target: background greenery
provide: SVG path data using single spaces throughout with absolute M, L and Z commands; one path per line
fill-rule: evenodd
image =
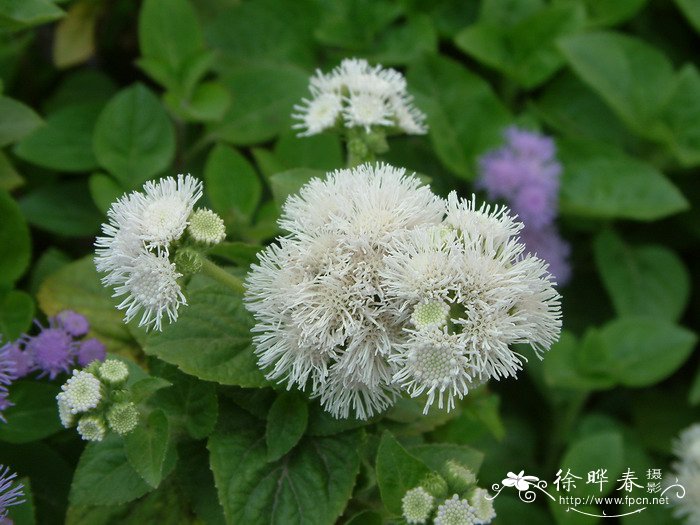
M 647 468 L 668 468 L 671 437 L 699 417 L 700 376 L 694 351 L 700 303 L 690 290 L 699 277 L 700 220 L 698 216 L 700 148 L 699 4 L 692 0 L 343 0 L 144 0 L 3 0 L 0 7 L 0 332 L 9 340 L 30 329 L 32 320 L 70 307 L 88 316 L 94 332 L 113 354 L 128 357 L 171 384 L 152 381 L 151 415 L 134 438 L 87 445 L 59 426 L 53 399 L 59 387 L 46 381 L 25 380 L 12 386 L 8 425 L 0 425 L 0 463 L 11 465 L 30 485 L 30 503 L 16 510 L 15 523 L 224 523 L 332 523 L 365 511 L 354 523 L 392 518 L 407 487 L 391 477 L 395 471 L 414 484 L 445 450 L 478 470 L 481 487 L 522 469 L 551 482 L 560 465 L 579 474 L 606 466 L 611 480 L 629 466 L 641 477 Z M 208 204 L 226 220 L 229 241 L 215 253 L 244 272 L 259 246 L 274 238 L 280 203 L 314 173 L 344 166 L 343 146 L 334 135 L 299 139 L 290 130 L 292 106 L 306 95 L 308 78 L 317 66 L 325 71 L 350 55 L 404 70 L 418 107 L 428 114 L 429 136 L 392 138 L 387 161 L 430 176 L 436 193 L 471 192 L 478 156 L 501 143 L 503 127 L 516 123 L 554 135 L 564 169 L 560 201 L 562 234 L 573 244 L 573 281 L 564 289 L 564 334 L 542 363 L 532 359 L 518 381 L 503 381 L 470 395 L 456 413 L 421 416 L 418 405 L 407 402 L 369 424 L 333 421 L 301 395 L 271 390 L 256 367 L 248 333 L 252 321 L 239 302 L 201 278 L 190 282 L 190 304 L 177 324 L 153 338 L 124 323 L 91 265 L 92 243 L 111 201 L 154 177 L 187 172 L 204 179 Z M 496 500 L 497 524 L 588 524 L 596 521 L 542 501 L 527 505 L 505 492 Z M 621 520 L 634 524 L 674 523 L 667 509 L 654 508 Z M 149 457 L 133 457 L 146 446 Z

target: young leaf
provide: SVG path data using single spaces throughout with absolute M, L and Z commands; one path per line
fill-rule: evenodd
M 638 315 L 645 315 L 653 318 L 677 321 L 686 307 L 690 294 L 690 276 L 681 259 L 672 251 L 660 245 L 648 245 L 633 247 L 626 245 L 622 239 L 610 231 L 605 231 L 596 238 L 594 245 L 596 265 L 617 313 L 621 316 Z
M 300 394 L 285 392 L 278 396 L 272 405 L 268 414 L 266 433 L 267 455 L 269 461 L 275 461 L 289 452 L 300 440 L 306 429 L 308 418 L 308 405 Z
M 271 175 L 269 183 L 274 199 L 279 208 L 282 208 L 288 196 L 295 194 L 300 190 L 302 186 L 314 178 L 323 178 L 325 174 L 321 171 L 303 168 L 298 168 Z
M 98 118 L 93 139 L 94 152 L 100 164 L 119 180 L 124 188 L 133 188 L 166 169 L 172 161 L 175 150 L 175 135 L 173 125 L 160 102 L 151 91 L 141 84 L 136 84 L 121 91 L 111 99 Z
M 4 115 L 0 123 L 0 147 L 2 147 L 22 139 L 43 125 L 43 120 L 29 107 L 18 101 L 4 96 L 0 96 L 0 114 Z
M 218 286 L 196 290 L 189 294 L 188 306 L 184 308 L 177 322 L 161 333 L 155 333 L 150 336 L 145 346 L 144 351 L 180 368 L 184 372 L 208 381 L 212 381 L 224 384 L 251 387 L 265 386 L 267 383 L 257 365 L 251 342 L 250 330 L 254 321 L 244 307 L 241 298 Z M 199 350 L 193 352 L 193 347 Z
M 2 341 L 15 340 L 28 331 L 31 326 L 34 316 L 35 308 L 34 301 L 30 295 L 20 290 L 12 290 L 7 293 L 0 296 L 0 332 Z
M 58 415 L 58 411 L 55 398 L 59 391 L 57 386 L 41 382 L 25 380 L 11 383 L 9 399 L 14 405 L 4 411 L 4 416 L 7 422 L 0 425 L 0 440 L 12 443 L 24 443 L 39 440 L 51 435 L 62 429 Z
M 401 501 L 406 492 L 418 486 L 425 476 L 431 472 L 427 465 L 408 452 L 396 439 L 391 433 L 385 430 L 379 445 L 376 462 L 376 474 L 382 500 L 387 509 L 394 514 L 401 515 Z
M 170 443 L 168 418 L 162 410 L 154 410 L 149 416 L 147 421 L 143 421 L 130 433 L 124 439 L 125 451 L 130 465 L 151 487 L 157 488 L 163 478 L 165 458 Z
M 110 435 L 100 442 L 89 443 L 85 448 L 80 458 L 74 475 L 69 498 L 72 505 L 113 505 L 128 502 L 138 498 L 149 492 L 152 488 L 143 480 L 130 464 L 127 458 L 122 438 L 115 435 Z
M 563 477 L 569 469 L 575 475 L 582 476 L 586 473 L 600 469 L 607 469 L 608 482 L 602 485 L 602 492 L 600 485 L 594 483 L 588 484 L 582 479 L 576 481 L 576 486 L 573 490 L 577 497 L 592 495 L 601 496 L 608 494 L 619 484 L 616 480 L 622 472 L 624 467 L 624 453 L 622 436 L 617 432 L 606 431 L 587 436 L 573 442 L 564 455 L 560 463 Z
M 2 220 L 0 224 L 0 244 L 3 250 L 3 255 L 0 259 L 0 284 L 11 284 L 24 273 L 29 263 L 31 246 L 28 227 L 16 203 L 6 191 L 0 189 L 0 216 Z

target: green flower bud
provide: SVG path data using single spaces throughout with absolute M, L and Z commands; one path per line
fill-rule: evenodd
M 128 378 L 129 373 L 126 364 L 121 361 L 114 359 L 109 359 L 100 364 L 98 372 L 101 379 L 103 379 L 107 384 L 117 385 L 125 382 Z
M 110 408 L 107 414 L 107 421 L 111 429 L 119 435 L 126 435 L 135 429 L 138 424 L 139 418 L 139 413 L 135 405 L 130 402 L 125 403 L 120 403 L 116 404 Z
M 174 260 L 177 270 L 184 275 L 190 275 L 198 273 L 201 269 L 203 264 L 202 255 L 197 251 L 190 248 L 180 248 L 176 254 Z
M 80 419 L 77 426 L 77 430 L 83 440 L 90 441 L 102 441 L 106 432 L 104 421 L 100 416 L 88 415 L 81 418 Z
M 420 486 L 406 492 L 402 500 L 402 510 L 403 516 L 409 524 L 424 524 L 429 518 L 434 506 L 434 499 L 432 495 L 422 487 Z

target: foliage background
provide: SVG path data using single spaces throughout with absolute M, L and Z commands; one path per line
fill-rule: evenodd
M 0 463 L 11 465 L 31 486 L 31 503 L 16 510 L 15 523 L 147 523 L 224 522 L 209 462 L 228 521 L 329 523 L 371 508 L 357 523 L 396 513 L 396 496 L 376 489 L 387 453 L 399 444 L 384 438 L 375 466 L 380 431 L 388 429 L 418 458 L 424 442 L 464 445 L 485 453 L 479 481 L 484 487 L 519 469 L 551 481 L 560 465 L 582 473 L 603 466 L 618 474 L 624 469 L 669 468 L 671 438 L 698 417 L 700 376 L 694 351 L 700 303 L 690 292 L 698 278 L 700 127 L 700 79 L 697 56 L 700 6 L 692 0 L 396 0 L 243 0 L 76 0 L 3 0 L 0 7 L 0 333 L 10 340 L 31 329 L 31 321 L 70 307 L 85 314 L 111 353 L 131 358 L 174 385 L 156 392 L 146 435 L 156 453 L 137 469 L 119 440 L 84 448 L 74 432 L 60 431 L 53 400 L 58 387 L 44 380 L 13 384 L 7 425 L 0 426 Z M 93 239 L 112 200 L 152 178 L 186 171 L 205 180 L 207 203 L 226 220 L 229 241 L 216 255 L 244 272 L 258 247 L 275 237 L 279 204 L 313 174 L 344 166 L 343 146 L 334 135 L 299 139 L 290 131 L 292 106 L 306 95 L 308 78 L 317 66 L 325 71 L 350 55 L 404 70 L 419 108 L 428 114 L 429 136 L 392 138 L 385 160 L 431 177 L 435 192 L 471 193 L 478 155 L 500 144 L 503 127 L 515 123 L 554 135 L 564 169 L 560 201 L 562 234 L 573 243 L 573 281 L 563 289 L 565 332 L 542 364 L 532 359 L 518 381 L 504 381 L 470 396 L 455 414 L 423 416 L 408 402 L 358 431 L 359 423 L 334 424 L 302 396 L 276 394 L 257 372 L 247 333 L 251 321 L 240 306 L 199 278 L 190 282 L 191 304 L 179 323 L 155 338 L 124 324 L 96 277 L 90 258 Z M 497 499 L 498 523 L 595 523 L 540 501 L 529 506 L 504 493 Z M 622 519 L 622 523 L 675 523 L 667 509 L 656 508 Z M 329 471 L 349 475 L 330 478 L 313 466 L 326 460 Z M 277 435 L 292 435 L 292 443 L 274 441 Z M 302 495 L 295 502 L 289 494 L 302 486 Z

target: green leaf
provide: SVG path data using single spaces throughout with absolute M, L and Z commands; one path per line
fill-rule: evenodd
M 76 237 L 91 236 L 98 232 L 100 223 L 104 219 L 90 197 L 88 187 L 85 180 L 70 181 L 43 185 L 22 197 L 19 204 L 28 222 L 37 227 L 59 235 Z M 70 206 L 65 205 L 70 202 Z
M 173 111 L 187 121 L 201 122 L 218 121 L 222 119 L 231 104 L 231 97 L 229 91 L 221 83 L 212 81 L 203 83 L 196 87 L 190 99 L 184 98 L 174 92 L 166 93 L 164 100 Z
M 177 470 L 178 480 L 191 503 L 191 507 L 205 525 L 226 525 L 222 507 L 219 502 L 213 475 L 209 463 L 209 454 L 205 447 L 206 442 L 190 442 L 180 444 L 179 449 L 180 459 Z
M 380 35 L 401 15 L 403 8 L 399 3 L 381 2 L 370 0 L 348 0 L 340 3 L 327 4 L 324 13 L 324 17 L 314 32 L 317 39 L 328 46 L 339 47 L 350 50 L 361 50 L 369 48 L 375 39 Z
M 216 286 L 193 291 L 188 298 L 189 305 L 183 309 L 177 323 L 170 326 L 161 333 L 155 333 L 150 336 L 145 346 L 144 351 L 180 368 L 185 373 L 197 376 L 202 379 L 223 384 L 247 387 L 257 387 L 266 385 L 267 383 L 257 365 L 252 345 L 250 331 L 254 323 L 252 318 L 246 310 L 240 297 L 234 295 L 226 289 Z
M 524 88 L 531 89 L 543 83 L 564 65 L 564 59 L 554 45 L 558 38 L 575 32 L 583 26 L 586 14 L 579 4 L 548 6 L 526 17 L 511 27 L 485 23 L 481 23 L 469 26 L 456 36 L 455 42 L 460 49 L 487 65 L 493 67 L 513 79 Z
M 60 389 L 55 385 L 41 382 L 24 380 L 13 382 L 9 389 L 9 399 L 14 405 L 5 410 L 2 414 L 8 422 L 0 425 L 0 440 L 12 443 L 24 443 L 42 439 L 55 433 L 63 428 L 58 417 L 58 412 L 55 398 Z
M 377 512 L 366 510 L 353 515 L 346 523 L 346 525 L 383 525 L 382 515 Z
M 37 294 L 37 300 L 40 307 L 47 316 L 52 316 L 63 310 L 68 309 L 79 312 L 90 320 L 91 334 L 102 341 L 110 352 L 121 354 L 131 352 L 134 342 L 122 318 L 122 314 L 115 307 L 116 302 L 111 296 L 111 291 L 103 286 L 97 273 L 91 255 L 62 267 L 44 281 Z
M 93 173 L 88 180 L 90 194 L 94 203 L 101 212 L 106 213 L 114 202 L 125 193 L 122 187 L 110 176 L 100 173 Z
M 274 173 L 287 169 L 300 168 L 307 168 L 317 170 L 330 171 L 344 166 L 343 150 L 340 138 L 335 134 L 319 134 L 308 137 L 299 137 L 290 130 L 282 135 L 276 144 L 274 150 L 274 158 L 279 164 L 279 168 Z
M 218 402 L 216 392 L 216 384 L 199 380 L 192 376 L 181 373 L 173 367 L 169 367 L 159 374 L 172 383 L 172 387 L 156 393 L 152 400 L 152 404 L 164 410 L 169 417 L 171 425 L 183 427 L 193 439 L 202 439 L 208 437 L 213 431 L 218 418 Z
M 685 308 L 690 296 L 690 276 L 682 261 L 675 253 L 661 245 L 645 245 L 638 247 L 632 247 L 625 244 L 623 240 L 610 231 L 605 231 L 596 238 L 594 246 L 596 265 L 617 313 L 621 316 L 640 315 L 677 322 Z
M 585 0 L 585 4 L 588 16 L 587 17 L 589 25 L 598 26 L 609 26 L 616 25 L 633 17 L 645 6 L 648 0 L 616 0 L 614 3 L 607 0 Z
M 63 16 L 64 12 L 59 8 L 50 0 L 5 0 L 0 6 L 0 28 L 4 27 L 8 27 L 12 29 L 18 29 L 43 24 L 57 19 Z
M 72 105 L 61 108 L 47 116 L 46 125 L 37 129 L 17 144 L 14 150 L 19 157 L 33 164 L 54 170 L 69 172 L 83 172 L 99 167 L 92 149 L 92 134 L 99 114 L 102 108 L 102 102 L 91 102 Z
M 16 203 L 6 191 L 0 189 L 0 216 L 2 220 L 0 224 L 0 245 L 3 251 L 3 255 L 0 259 L 0 284 L 11 284 L 24 274 L 30 259 L 31 247 L 28 227 Z
M 699 370 L 695 373 L 695 377 L 692 383 L 688 397 L 688 402 L 692 405 L 696 405 L 700 404 L 700 368 L 697 369 Z
M 486 82 L 457 63 L 444 58 L 428 57 L 413 65 L 408 71 L 408 83 L 416 97 L 417 106 L 427 114 L 431 140 L 437 154 L 442 163 L 457 176 L 466 179 L 473 179 L 476 174 L 476 157 L 502 142 L 502 129 L 509 123 L 510 118 L 507 110 L 495 96 Z
M 269 461 L 276 461 L 290 451 L 300 440 L 306 429 L 308 418 L 308 407 L 302 396 L 297 393 L 284 392 L 277 397 L 273 403 L 268 414 L 266 433 L 267 455 Z
M 163 478 L 164 465 L 167 451 L 170 444 L 168 419 L 162 410 L 154 410 L 149 416 L 147 420 L 140 423 L 135 430 L 124 437 L 124 449 L 130 465 L 150 486 L 157 489 Z
M 417 15 L 408 19 L 405 24 L 397 27 L 391 27 L 381 35 L 380 41 L 376 45 L 377 51 L 370 58 L 370 62 L 388 65 L 402 65 L 407 64 L 427 54 L 436 54 L 438 47 L 438 35 L 429 16 L 425 15 Z
M 342 513 L 351 495 L 360 464 L 357 452 L 361 439 L 359 432 L 348 432 L 328 438 L 305 438 L 287 455 L 275 462 L 268 462 L 263 427 L 255 424 L 255 420 L 241 412 L 228 413 L 229 428 L 214 433 L 209 440 L 210 461 L 218 492 L 228 523 L 244 523 L 252 525 L 333 524 Z
M 606 360 L 604 365 L 610 376 L 615 378 L 623 385 L 630 387 L 640 387 L 652 385 L 666 378 L 678 369 L 690 355 L 697 341 L 696 335 L 689 330 L 660 319 L 644 317 L 629 317 L 617 319 L 605 325 L 601 331 L 601 336 L 606 349 Z
M 47 277 L 72 261 L 64 252 L 52 247 L 50 247 L 45 250 L 34 264 L 30 278 L 29 290 L 32 295 L 36 295 L 38 290 L 43 282 Z
M 675 0 L 675 2 L 678 7 L 682 12 L 696 31 L 700 33 L 700 5 L 696 2 L 692 0 Z
M 0 340 L 8 341 L 17 339 L 30 328 L 34 317 L 35 306 L 32 297 L 28 294 L 22 291 L 16 290 L 12 290 L 0 297 Z
M 187 0 L 147 0 L 142 3 L 138 24 L 139 45 L 142 55 L 149 60 L 162 64 L 172 81 L 163 83 L 170 89 L 182 87 L 179 82 L 182 77 L 186 63 L 194 56 L 204 49 L 204 39 L 198 23 L 196 13 Z M 156 78 L 160 83 L 164 80 L 160 78 Z
M 78 69 L 72 72 L 67 72 L 58 86 L 42 106 L 45 112 L 51 114 L 65 107 L 89 103 L 104 105 L 112 96 L 116 92 L 117 88 L 112 79 L 103 72 L 96 69 Z
M 53 54 L 54 63 L 59 69 L 63 69 L 86 62 L 95 53 L 95 29 L 99 12 L 98 6 L 86 1 L 74 3 L 69 9 L 66 16 L 57 24 L 54 35 Z
M 612 218 L 621 218 L 648 221 L 659 219 L 687 209 L 688 203 L 677 188 L 652 166 L 628 156 L 617 148 L 598 143 L 582 141 L 564 140 L 559 143 L 559 156 L 564 167 L 561 192 L 561 214 L 583 217 Z
M 242 223 L 249 224 L 256 210 L 262 196 L 262 185 L 257 174 L 252 166 L 242 155 L 232 148 L 219 143 L 208 156 L 204 170 L 206 191 L 213 208 L 230 226 Z
M 147 377 L 138 380 L 131 385 L 130 389 L 132 400 L 136 405 L 146 400 L 161 389 L 171 387 L 172 383 L 160 377 Z
M 275 174 L 271 176 L 269 181 L 271 189 L 275 202 L 281 209 L 288 196 L 295 194 L 307 183 L 314 178 L 324 178 L 324 173 L 318 170 L 314 170 L 305 168 L 298 168 Z
M 639 135 L 653 139 L 664 137 L 664 132 L 658 121 L 661 110 L 671 95 L 675 82 L 674 72 L 670 61 L 657 49 L 636 38 L 611 32 L 594 32 L 568 37 L 560 41 L 560 47 L 569 64 L 577 75 L 601 96 L 626 124 Z
M 172 161 L 175 151 L 175 135 L 173 126 L 159 100 L 144 85 L 136 84 L 121 91 L 111 99 L 98 118 L 93 139 L 94 152 L 100 164 L 119 180 L 125 188 L 133 188 L 166 169 Z
M 151 488 L 139 475 L 129 463 L 122 438 L 115 435 L 109 435 L 101 442 L 89 443 L 85 448 L 80 458 L 74 475 L 69 498 L 72 505 L 114 505 L 134 500 L 149 492 Z
M 573 495 L 581 497 L 590 496 L 603 496 L 611 492 L 618 484 L 617 479 L 623 470 L 624 452 L 622 436 L 616 432 L 603 432 L 588 436 L 573 442 L 564 455 L 560 463 L 563 477 L 568 471 L 584 479 L 576 480 L 576 488 L 571 491 Z M 600 485 L 594 484 L 587 484 L 587 472 L 602 469 L 607 469 L 608 482 L 602 485 L 604 490 L 600 491 Z
M 43 120 L 29 107 L 18 101 L 4 96 L 0 96 L 0 113 L 4 116 L 0 122 L 0 147 L 19 141 L 43 125 Z
M 238 266 L 245 267 L 258 261 L 257 254 L 264 248 L 259 245 L 252 245 L 240 242 L 228 242 L 224 241 L 211 248 L 208 254 L 224 258 Z
M 615 383 L 608 376 L 599 377 L 587 368 L 582 356 L 588 357 L 588 351 L 596 345 L 602 346 L 598 332 L 589 330 L 583 342 L 579 344 L 574 334 L 565 330 L 561 334 L 559 341 L 554 343 L 543 362 L 545 382 L 550 386 L 564 389 L 581 390 L 591 390 L 611 388 Z M 590 356 L 593 361 L 598 356 Z
M 376 466 L 376 476 L 382 500 L 387 510 L 397 515 L 401 515 L 401 501 L 406 491 L 416 487 L 430 471 L 427 465 L 405 450 L 391 433 L 385 431 L 382 436 L 377 453 Z
M 688 64 L 682 68 L 677 77 L 675 88 L 667 104 L 662 111 L 661 118 L 668 129 L 668 136 L 664 139 L 683 166 L 696 166 L 700 164 L 700 74 L 694 65 Z
M 281 132 L 291 128 L 293 107 L 307 94 L 308 73 L 294 66 L 288 65 L 269 65 L 261 63 L 253 63 L 246 66 L 221 66 L 220 71 L 220 80 L 230 91 L 234 101 L 221 123 L 212 124 L 210 130 L 216 137 L 237 145 L 249 145 L 267 141 Z
M 18 480 L 23 486 L 22 490 L 24 503 L 8 508 L 9 512 L 6 517 L 12 525 L 35 525 L 36 521 L 36 512 L 34 498 L 29 477 L 25 477 Z
M 0 190 L 9 192 L 24 184 L 24 178 L 17 172 L 12 164 L 5 154 L 0 149 Z

